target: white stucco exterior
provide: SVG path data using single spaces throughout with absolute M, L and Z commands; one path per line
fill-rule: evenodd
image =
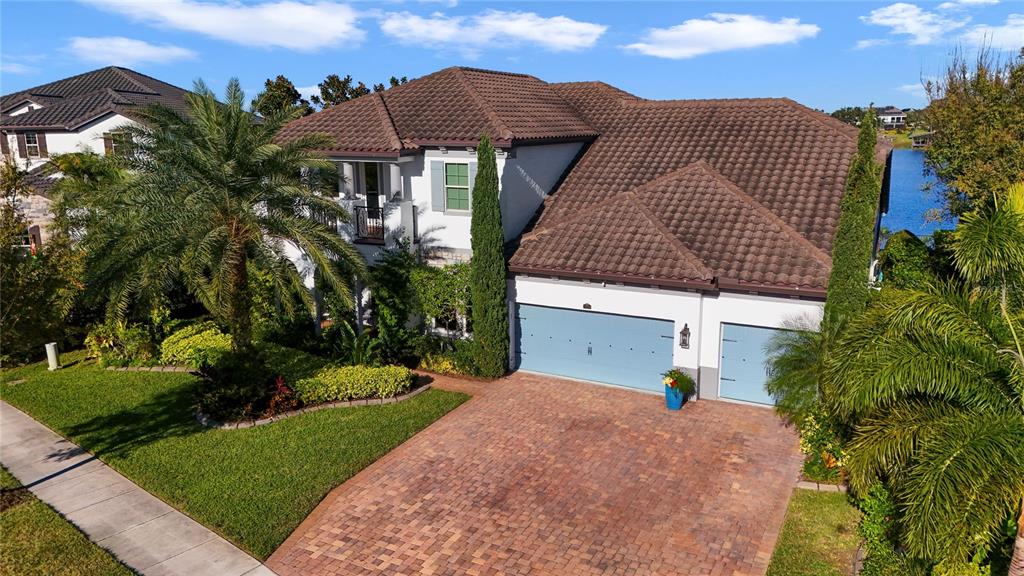
M 386 231 L 386 245 L 390 245 L 394 238 L 401 235 L 412 236 L 411 227 L 416 231 L 414 245 L 426 252 L 439 254 L 443 261 L 468 260 L 471 253 L 471 211 L 438 210 L 433 201 L 433 170 L 436 163 L 456 163 L 471 165 L 471 173 L 475 173 L 476 152 L 468 148 L 427 148 L 422 154 L 397 160 L 380 158 L 382 199 L 381 203 Z M 505 236 L 508 241 L 519 235 L 534 215 L 542 202 L 551 192 L 582 147 L 583 143 L 573 142 L 545 145 L 515 147 L 512 151 L 497 151 L 496 162 L 499 178 L 499 197 Z M 375 159 L 338 159 L 339 172 L 344 177 L 339 185 L 339 196 L 350 210 L 365 205 L 365 185 L 360 179 L 360 162 L 371 162 Z M 361 246 L 360 251 L 371 260 L 380 246 Z M 411 225 L 414 211 L 415 226 Z
M 823 302 L 761 295 L 726 293 L 708 293 L 629 286 L 572 280 L 532 277 L 518 275 L 509 280 L 509 302 L 582 310 L 587 303 L 589 311 L 674 321 L 673 364 L 698 377 L 699 393 L 702 398 L 718 398 L 722 324 L 731 323 L 770 328 L 781 328 L 802 318 L 811 318 L 815 324 L 820 321 Z M 685 325 L 689 327 L 691 335 L 689 349 L 679 347 L 679 334 Z
M 116 130 L 125 124 L 138 124 L 122 115 L 111 113 L 82 126 L 79 130 L 71 132 L 67 131 L 40 131 L 36 133 L 45 134 L 46 145 L 48 156 L 66 153 L 89 151 L 104 155 L 103 135 Z M 5 135 L 12 155 L 23 166 L 27 164 L 28 169 L 33 169 L 47 162 L 47 157 L 22 157 L 19 152 L 16 133 L 12 132 Z

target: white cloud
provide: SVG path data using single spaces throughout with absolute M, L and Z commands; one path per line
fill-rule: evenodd
M 296 87 L 296 90 L 300 93 L 301 97 L 307 100 L 314 95 L 320 96 L 320 92 L 319 85 L 315 84 L 314 85 L 302 87 Z
M 1024 14 L 1010 14 L 1003 25 L 976 25 L 967 30 L 962 37 L 965 42 L 976 45 L 986 45 L 998 50 L 1016 51 L 1024 47 Z
M 684 59 L 710 53 L 780 44 L 795 43 L 802 39 L 815 37 L 821 29 L 816 25 L 801 23 L 798 18 L 783 18 L 773 22 L 758 15 L 711 13 L 707 18 L 686 20 L 681 24 L 667 28 L 655 28 L 647 31 L 641 41 L 627 45 L 625 49 L 647 55 L 676 59 Z
M 21 63 L 15 62 L 5 61 L 0 63 L 0 72 L 10 74 L 28 74 L 36 71 L 36 69 Z
M 883 39 L 876 38 L 872 39 L 868 39 L 860 40 L 855 44 L 854 48 L 859 50 L 860 49 L 865 49 L 875 47 L 888 45 L 892 43 L 892 41 L 888 39 Z
M 303 51 L 312 51 L 327 47 L 359 45 L 366 33 L 357 26 L 357 14 L 349 5 L 323 0 L 309 3 L 290 0 L 280 0 L 250 5 L 237 2 L 222 4 L 192 0 L 83 0 L 97 7 L 124 15 L 138 21 L 201 34 L 214 38 L 248 46 L 277 47 Z
M 940 39 L 946 32 L 960 28 L 967 24 L 970 18 L 955 19 L 922 9 L 918 6 L 911 4 L 901 2 L 873 10 L 866 16 L 861 17 L 862 21 L 868 24 L 881 26 L 890 28 L 890 33 L 910 36 L 909 45 L 921 45 L 930 44 Z
M 494 46 L 517 46 L 526 44 L 552 51 L 575 51 L 592 47 L 608 28 L 604 25 L 574 20 L 564 16 L 544 17 L 532 12 L 510 12 L 494 10 L 488 10 L 470 17 L 448 16 L 437 12 L 425 17 L 406 12 L 384 14 L 380 22 L 381 30 L 401 44 L 456 48 L 468 56 L 474 56 L 482 49 Z
M 998 4 L 1000 0 L 955 0 L 941 3 L 937 6 L 941 10 L 961 10 L 972 6 L 993 5 Z
M 919 83 L 904 84 L 897 87 L 896 90 L 905 94 L 907 94 L 919 100 L 927 100 L 927 91 L 922 83 L 918 82 Z
M 65 50 L 81 60 L 109 65 L 131 66 L 143 63 L 165 63 L 196 58 L 197 54 L 189 49 L 172 45 L 157 45 L 140 40 L 123 37 L 113 36 L 109 37 L 72 37 Z

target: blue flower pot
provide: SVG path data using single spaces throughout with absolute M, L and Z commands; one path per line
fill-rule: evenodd
M 666 385 L 665 390 L 666 407 L 670 410 L 680 410 L 685 400 L 684 394 L 679 390 Z

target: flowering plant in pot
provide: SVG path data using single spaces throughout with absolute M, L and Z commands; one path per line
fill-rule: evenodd
M 666 407 L 671 410 L 678 410 L 685 403 L 686 399 L 694 394 L 696 389 L 696 384 L 693 378 L 688 374 L 677 368 L 673 368 L 663 374 L 663 384 L 665 385 Z

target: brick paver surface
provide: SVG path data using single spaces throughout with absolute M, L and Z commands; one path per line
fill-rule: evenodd
M 764 574 L 801 464 L 796 438 L 770 410 L 715 401 L 692 402 L 679 412 L 667 412 L 659 396 L 525 374 L 517 374 L 496 383 L 462 385 L 478 395 L 332 492 L 273 555 L 267 565 L 283 576 L 306 574 L 354 575 L 358 574 L 549 575 L 643 574 L 744 575 Z

